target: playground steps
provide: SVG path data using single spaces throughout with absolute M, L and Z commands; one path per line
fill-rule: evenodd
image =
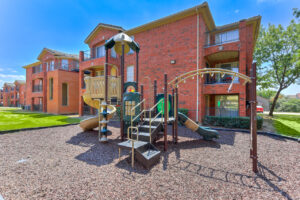
M 160 133 L 161 132 L 163 127 L 161 123 L 157 122 L 152 122 L 150 127 L 149 123 L 150 122 L 145 122 L 145 124 L 139 125 L 137 126 L 139 131 L 139 134 L 138 141 L 136 141 L 137 137 L 137 132 L 133 132 L 132 134 L 133 142 L 133 146 L 135 154 L 135 159 L 140 163 L 146 168 L 148 169 L 159 161 L 161 152 L 155 146 L 151 144 L 154 141 L 158 139 L 162 136 Z M 132 150 L 132 141 L 130 138 L 129 140 L 119 143 L 118 146 L 123 149 Z M 151 127 L 151 143 L 149 142 L 150 140 L 150 129 Z
M 153 120 L 153 122 L 162 122 L 160 121 L 164 122 L 164 118 L 155 118 L 157 119 Z M 169 117 L 168 119 L 168 123 L 176 120 L 175 119 L 174 117 L 173 117 Z M 145 122 L 149 122 L 150 120 L 150 118 L 145 118 L 143 119 Z

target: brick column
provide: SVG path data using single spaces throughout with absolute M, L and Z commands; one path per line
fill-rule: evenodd
M 33 111 L 34 99 L 35 98 L 31 98 L 31 108 L 30 106 L 31 111 Z
M 246 76 L 247 62 L 247 35 L 246 22 L 245 20 L 241 20 L 239 23 L 239 38 L 240 42 L 239 59 L 239 73 L 245 74 Z M 239 116 L 246 116 L 246 86 L 242 88 L 242 90 L 239 95 Z
M 43 108 L 43 112 L 47 112 L 47 80 L 46 71 L 42 82 L 43 86 L 43 102 L 42 100 Z

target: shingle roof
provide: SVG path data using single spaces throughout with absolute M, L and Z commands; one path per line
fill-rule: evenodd
M 54 55 L 54 56 L 60 58 L 58 57 L 64 58 L 79 59 L 79 56 L 76 54 L 70 54 L 66 53 L 51 49 L 47 48 L 43 48 L 43 49 L 39 55 L 38 58 L 39 61 L 41 58 L 41 57 L 45 51 L 46 51 Z

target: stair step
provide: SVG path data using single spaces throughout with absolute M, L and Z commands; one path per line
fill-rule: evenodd
M 142 165 L 148 169 L 158 162 L 160 160 L 160 156 L 161 152 L 153 145 L 149 143 L 146 144 L 148 145 L 145 145 L 137 149 L 136 158 Z
M 151 127 L 151 131 L 155 130 L 158 126 L 153 125 L 149 126 L 150 125 L 139 125 L 138 127 L 140 131 L 142 131 L 146 132 L 150 130 Z
M 128 140 L 123 142 L 118 143 L 118 146 L 121 148 L 128 149 L 132 149 L 132 140 Z M 134 144 L 134 149 L 137 149 L 142 147 L 148 144 L 146 143 L 148 142 L 140 141 L 135 141 L 133 142 Z

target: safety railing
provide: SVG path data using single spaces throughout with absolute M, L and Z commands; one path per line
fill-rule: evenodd
M 160 111 L 152 120 L 152 113 L 153 109 L 157 107 L 164 99 L 163 98 L 161 99 L 153 106 L 149 109 L 149 127 L 150 141 L 151 144 L 152 140 L 151 136 L 152 130 L 152 122 L 156 120 L 154 119 L 157 119 L 158 116 L 163 114 L 162 113 L 162 111 Z M 161 124 L 163 119 L 162 116 L 161 117 Z
M 143 99 L 143 100 L 132 108 L 131 109 L 130 113 L 131 115 L 131 126 L 133 126 L 133 122 L 145 112 L 145 110 L 142 111 L 133 118 L 133 113 L 132 115 L 133 111 L 135 111 L 136 108 L 146 101 L 146 99 Z

